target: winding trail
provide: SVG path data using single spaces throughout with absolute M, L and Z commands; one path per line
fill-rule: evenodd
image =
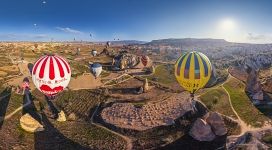
M 227 94 L 228 96 L 229 103 L 231 107 L 232 110 L 237 117 L 237 119 L 235 118 L 231 118 L 233 119 L 237 121 L 238 121 L 239 124 L 241 128 L 241 133 L 238 135 L 234 135 L 230 137 L 237 137 L 242 135 L 246 132 L 251 131 L 255 131 L 271 128 L 272 126 L 270 125 L 265 125 L 261 127 L 253 127 L 249 125 L 242 120 L 239 115 L 234 108 L 232 104 L 231 98 L 229 93 L 224 86 L 224 84 L 228 82 L 231 78 L 237 79 L 240 83 L 240 80 L 230 74 L 228 68 L 227 71 L 229 73 L 227 79 L 225 81 L 218 85 L 208 88 L 207 92 L 201 93 L 201 94 L 196 96 L 196 98 L 198 98 L 202 95 L 213 89 L 215 89 L 219 87 L 222 87 Z M 244 81 L 243 83 L 242 81 L 241 83 L 245 85 Z M 203 105 L 205 105 L 204 103 Z
M 98 127 L 103 128 L 103 129 L 109 131 L 107 132 L 111 132 L 111 133 L 116 135 L 122 138 L 127 142 L 127 146 L 126 149 L 128 150 L 132 150 L 133 147 L 132 140 L 126 136 L 123 135 L 119 133 L 109 129 L 108 128 L 96 123 L 94 123 L 93 119 L 95 114 L 96 114 L 99 107 L 100 107 L 101 103 L 96 107 L 96 108 L 92 115 L 90 120 L 91 124 L 92 124 Z
M 107 81 L 104 83 L 103 83 L 102 87 L 108 87 L 116 85 L 124 82 L 131 79 L 132 78 L 134 78 L 134 76 L 132 76 L 126 73 L 123 74 L 117 77 Z M 123 77 L 124 76 L 129 76 L 129 78 L 123 80 L 114 84 L 106 85 L 106 84 L 111 82 L 115 80 L 115 81 Z
M 270 129 L 272 128 L 272 126 L 268 124 L 265 124 L 261 127 L 253 127 L 247 124 L 240 118 L 238 114 L 235 110 L 232 104 L 230 95 L 227 90 L 226 90 L 224 86 L 221 87 L 226 91 L 226 92 L 228 95 L 230 104 L 233 111 L 236 115 L 240 124 L 241 128 L 241 132 L 240 135 L 237 136 L 239 136 L 243 135 L 245 132 L 252 131 L 257 131 L 261 130 Z M 245 85 L 245 83 L 240 81 L 240 80 L 233 76 L 229 73 L 229 75 L 228 80 L 227 80 L 223 83 L 224 85 L 229 79 L 233 78 L 237 80 L 241 83 Z M 238 137 L 236 136 L 231 136 L 234 137 Z
M 242 120 L 239 115 L 234 108 L 232 104 L 231 98 L 229 93 L 224 86 L 224 84 L 228 82 L 231 78 L 237 79 L 240 82 L 240 80 L 235 77 L 233 77 L 229 72 L 227 68 L 227 72 L 229 73 L 227 80 L 220 84 L 216 86 L 209 88 L 211 91 L 211 89 L 215 89 L 219 87 L 222 87 L 227 94 L 228 96 L 229 103 L 231 107 L 232 110 L 237 117 L 237 119 L 233 118 L 235 120 L 237 120 L 241 128 L 241 133 L 238 135 L 234 135 L 230 137 L 237 137 L 242 135 L 246 132 L 251 131 L 256 131 L 265 129 L 270 128 L 272 127 L 271 125 L 265 125 L 261 127 L 255 128 L 257 127 L 253 127 L 249 125 Z M 203 93 L 202 94 L 197 96 L 197 97 L 201 96 L 201 95 L 206 93 L 207 92 Z M 242 82 L 241 82 L 242 84 L 246 84 Z M 208 89 L 207 93 L 209 91 Z
M 238 119 L 237 119 L 241 127 L 241 131 L 240 135 L 241 135 L 246 132 L 249 131 L 253 130 L 256 128 L 252 128 L 249 124 L 248 126 L 240 117 L 234 108 L 232 104 L 230 95 L 229 93 L 223 85 L 227 82 L 233 77 L 229 74 L 229 76 L 227 80 L 222 84 L 222 88 L 224 89 L 228 96 L 229 103 L 233 112 L 234 112 Z

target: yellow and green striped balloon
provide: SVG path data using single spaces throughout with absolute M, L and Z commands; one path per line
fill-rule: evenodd
M 211 76 L 212 68 L 210 61 L 207 56 L 200 52 L 192 51 L 194 52 L 185 53 L 179 57 L 175 64 L 175 75 L 177 80 L 182 87 L 186 90 L 193 94 L 198 90 L 206 85 L 209 80 Z

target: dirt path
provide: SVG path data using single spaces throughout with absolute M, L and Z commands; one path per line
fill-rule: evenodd
M 97 111 L 100 106 L 100 103 L 99 106 L 97 106 L 94 112 L 91 117 L 91 124 L 95 125 L 96 126 L 104 129 L 122 138 L 127 142 L 127 150 L 132 150 L 133 147 L 132 140 L 126 136 L 123 135 L 107 128 L 99 124 L 94 123 L 93 121 L 94 115 L 95 115 Z
M 69 82 L 68 88 L 72 90 L 89 89 L 94 89 L 100 87 L 102 85 L 101 80 L 101 78 L 100 77 L 96 79 L 95 78 L 92 74 L 85 74 L 81 75 L 76 78 L 71 78 L 70 83 Z
M 238 119 L 237 119 L 241 127 L 241 133 L 240 135 L 248 131 L 255 129 L 256 128 L 251 127 L 251 126 L 246 124 L 240 117 L 234 108 L 232 104 L 230 95 L 224 86 L 221 87 L 225 90 L 226 94 L 227 92 L 229 102 L 232 110 L 234 112 Z M 230 77 L 224 82 L 226 82 L 232 77 Z
M 107 87 L 116 85 L 124 82 L 131 79 L 132 78 L 134 78 L 134 76 L 132 76 L 126 73 L 123 74 L 117 77 L 107 81 L 108 82 L 103 83 L 102 87 Z M 124 76 L 125 76 L 125 75 L 130 77 L 119 82 L 114 84 L 106 85 L 106 84 L 111 82 L 115 80 L 117 80 L 123 77 Z
M 266 128 L 271 128 L 271 125 L 265 125 L 262 127 L 260 127 L 256 128 L 251 126 L 247 124 L 241 119 L 239 115 L 234 108 L 232 104 L 230 95 L 226 89 L 223 85 L 228 82 L 231 78 L 234 78 L 238 80 L 239 82 L 240 80 L 234 77 L 229 73 L 227 80 L 220 84 L 216 86 L 209 88 L 209 90 L 207 92 L 212 89 L 215 89 L 219 87 L 222 87 L 225 91 L 227 93 L 229 102 L 232 110 L 237 117 L 238 119 L 233 118 L 233 119 L 238 121 L 241 127 L 241 131 L 240 135 L 237 135 L 234 137 L 239 136 L 240 136 L 246 132 L 251 131 L 255 131 L 260 130 Z M 205 92 L 200 95 L 196 96 L 197 98 L 201 96 L 201 95 L 207 93 Z M 244 84 L 243 82 L 240 83 Z
M 226 89 L 225 90 L 224 86 L 222 86 L 228 95 L 230 104 L 232 109 L 233 109 L 233 111 L 236 115 L 237 116 L 241 126 L 241 133 L 240 135 L 244 134 L 245 132 L 252 131 L 256 131 L 265 129 L 272 128 L 272 126 L 270 124 L 266 124 L 261 127 L 253 127 L 249 125 L 248 125 L 240 118 L 238 114 L 235 110 L 232 105 L 230 96 Z M 230 74 L 229 73 L 229 77 L 228 80 L 224 82 L 224 83 L 228 81 L 230 78 L 234 78 L 238 80 L 240 82 L 245 85 L 246 84 L 242 82 L 238 79 L 234 77 Z

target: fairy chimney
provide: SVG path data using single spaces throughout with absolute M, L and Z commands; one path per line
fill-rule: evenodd
M 144 82 L 143 88 L 145 93 L 148 92 L 149 88 L 147 77 Z

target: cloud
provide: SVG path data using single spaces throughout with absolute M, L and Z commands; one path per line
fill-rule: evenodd
M 61 27 L 56 27 L 56 29 L 57 29 L 64 32 L 68 33 L 77 34 L 82 34 L 84 33 L 78 30 L 73 29 L 68 27 L 65 28 Z
M 48 35 L 44 34 L 39 34 L 35 35 L 32 35 L 33 38 L 37 39 L 41 39 L 48 38 Z
M 15 34 L 7 33 L 9 34 L 0 34 L 0 38 L 3 39 L 14 39 L 18 36 Z
M 17 34 L 11 33 L 7 33 L 5 34 L 0 34 L 0 40 L 8 40 L 6 41 L 10 40 L 15 41 L 19 40 L 17 41 L 33 40 L 35 41 L 36 40 L 46 39 L 50 37 L 46 34 L 26 34 L 28 33 L 24 34 Z
M 272 35 L 268 34 L 258 34 L 249 33 L 246 35 L 246 39 L 248 42 L 259 43 L 261 44 L 266 43 L 272 43 Z
M 248 33 L 247 38 L 249 40 L 266 40 L 272 38 L 270 37 L 269 36 L 260 34 L 261 35 L 256 35 L 252 33 Z

